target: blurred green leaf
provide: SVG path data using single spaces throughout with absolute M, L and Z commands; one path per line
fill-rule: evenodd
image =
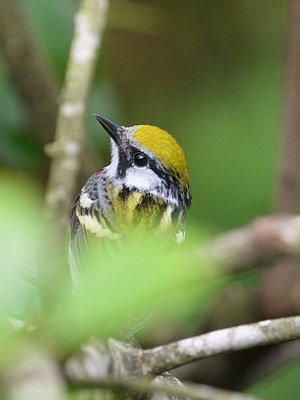
M 300 373 L 300 361 L 296 360 L 281 368 L 274 373 L 270 376 L 264 379 L 260 382 L 253 386 L 248 392 L 256 396 L 263 398 L 267 400 L 281 400 L 285 399 L 294 400 L 298 400 L 300 391 L 300 381 L 299 377 Z
M 37 292 L 33 285 L 27 280 L 28 277 L 32 278 L 34 272 L 37 268 L 37 255 L 42 231 L 41 212 L 41 205 L 38 192 L 32 181 L 24 177 L 8 174 L 2 171 L 0 174 L 0 205 L 1 211 L 0 238 L 0 252 L 1 256 L 0 271 L 0 345 L 1 363 L 4 363 L 7 356 L 17 349 L 18 344 L 21 339 L 22 334 L 14 325 L 11 320 L 18 319 L 24 320 L 32 311 L 31 306 L 37 304 Z
M 101 253 L 99 259 L 87 270 L 80 288 L 73 295 L 60 300 L 51 323 L 50 329 L 54 329 L 54 333 L 63 348 L 76 346 L 91 335 L 95 334 L 104 338 L 108 336 L 119 336 L 124 324 L 130 319 L 138 317 L 150 306 L 171 295 L 177 294 L 181 291 L 197 288 L 200 292 L 205 285 L 207 289 L 212 286 L 216 287 L 217 272 L 207 260 L 203 259 L 203 265 L 196 265 L 191 262 L 187 252 L 175 249 L 174 255 L 163 255 L 162 244 L 152 240 L 145 240 L 138 242 L 126 242 L 125 247 L 119 247 L 117 243 L 113 243 L 112 256 Z M 173 307 L 177 307 L 179 303 L 173 302 Z M 45 330 L 49 331 L 48 324 Z
M 41 211 L 41 206 L 33 183 L 25 179 L 7 174 L 1 173 L 0 178 L 1 182 L 0 189 L 0 206 L 2 211 L 0 233 L 0 251 L 1 255 L 0 278 L 0 306 L 4 310 L 11 316 L 20 316 L 26 311 L 26 307 L 32 290 L 32 285 L 24 279 L 24 276 L 29 276 L 36 268 L 38 247 L 42 230 Z

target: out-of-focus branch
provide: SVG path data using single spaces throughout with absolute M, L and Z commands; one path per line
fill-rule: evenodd
M 55 142 L 47 146 L 47 152 L 53 158 L 50 169 L 50 173 L 46 197 L 49 218 L 53 229 L 52 236 L 59 243 L 64 241 L 66 227 L 70 212 L 71 203 L 76 179 L 76 175 L 79 169 L 79 156 L 84 136 L 83 118 L 86 104 L 86 100 L 96 59 L 97 51 L 101 42 L 105 24 L 108 0 L 82 0 L 75 18 L 75 30 L 70 53 L 57 124 Z
M 300 257 L 300 216 L 286 215 L 273 215 L 259 218 L 243 228 L 237 229 L 219 236 L 216 240 L 209 244 L 205 250 L 210 258 L 219 264 L 221 268 L 227 269 L 232 272 L 234 272 L 272 262 L 282 255 L 291 255 L 295 257 Z M 203 248 L 199 250 L 202 255 Z
M 204 400 L 259 400 L 253 396 L 219 389 L 211 387 L 211 386 L 195 384 L 174 385 L 170 385 L 159 383 L 155 380 L 154 382 L 138 378 L 127 380 L 123 378 L 108 377 L 93 381 L 79 381 L 72 385 L 72 389 L 80 389 L 78 390 L 95 388 L 102 389 L 109 389 L 113 391 L 122 393 L 127 392 L 133 392 L 139 394 L 149 394 L 149 392 L 162 396 L 164 393 L 165 397 L 152 397 L 153 400 L 166 399 L 170 399 L 174 400 L 180 398 Z
M 19 11 L 14 0 L 0 0 L 0 48 L 8 68 L 8 72 L 15 87 L 19 93 L 31 117 L 31 122 L 38 141 L 43 145 L 53 139 L 58 103 L 58 86 L 54 75 L 41 51 L 39 46 L 34 36 L 22 15 Z
M 50 355 L 40 348 L 34 347 L 27 348 L 19 348 L 15 352 L 11 351 L 12 360 L 11 365 L 7 365 L 2 381 L 2 390 L 5 389 L 5 398 L 11 400 L 30 400 L 34 399 L 53 400 L 67 400 L 65 381 L 64 382 L 59 365 Z
M 300 213 L 300 115 L 299 111 L 300 107 L 300 15 L 300 2 L 297 0 L 289 0 L 288 30 L 286 52 L 285 75 L 285 93 L 282 140 L 282 152 L 281 157 L 279 189 L 277 207 L 277 212 L 296 213 Z

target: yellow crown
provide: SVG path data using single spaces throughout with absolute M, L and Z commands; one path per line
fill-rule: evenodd
M 138 125 L 134 134 L 133 137 L 140 145 L 149 150 L 159 159 L 166 168 L 171 169 L 176 173 L 178 173 L 183 184 L 188 184 L 188 176 L 187 165 L 183 150 L 174 138 L 166 131 L 154 126 L 146 125 Z

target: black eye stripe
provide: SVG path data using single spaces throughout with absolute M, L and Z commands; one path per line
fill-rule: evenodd
M 138 154 L 142 155 L 142 158 L 145 157 L 147 162 L 144 166 L 153 171 L 161 180 L 160 184 L 156 187 L 157 192 L 160 193 L 167 191 L 167 193 L 171 193 L 173 197 L 175 196 L 178 201 L 178 203 L 185 207 L 189 207 L 191 202 L 191 198 L 188 186 L 181 187 L 180 182 L 181 182 L 181 178 L 178 172 L 171 169 L 169 170 L 150 154 L 146 154 L 138 148 L 132 146 L 127 149 L 127 152 L 119 150 L 119 160 L 116 178 L 120 179 L 124 179 L 127 170 L 134 165 L 134 156 Z M 120 198 L 126 197 L 128 194 L 121 190 Z M 129 191 L 134 190 L 138 190 L 138 188 L 125 188 Z M 143 168 L 141 166 L 137 168 Z

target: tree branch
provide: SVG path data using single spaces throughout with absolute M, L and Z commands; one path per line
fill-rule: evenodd
M 108 343 L 108 350 L 103 344 L 95 342 L 84 347 L 81 354 L 69 358 L 64 365 L 66 375 L 71 383 L 82 382 L 99 382 L 112 374 L 116 377 L 143 377 L 150 378 L 191 362 L 218 354 L 267 345 L 289 341 L 300 337 L 300 316 L 261 321 L 256 323 L 223 329 L 149 349 L 145 350 L 114 340 L 110 339 Z
M 11 351 L 9 356 L 11 359 L 8 364 L 5 358 L 6 366 L 2 382 L 2 388 L 5 392 L 5 398 L 11 400 L 32 400 L 33 398 L 47 400 L 67 400 L 66 386 L 62 376 L 60 368 L 58 364 L 47 351 L 36 346 L 27 346 L 17 346 L 17 350 Z
M 188 363 L 217 354 L 245 349 L 288 341 L 300 337 L 300 316 L 261 321 L 256 323 L 223 329 L 211 332 L 198 336 L 182 340 L 169 344 L 163 346 L 159 346 L 149 350 L 142 350 L 143 368 L 144 374 L 159 374 L 164 371 L 168 371 Z
M 209 244 L 204 250 L 210 259 L 231 272 L 235 272 L 265 264 L 273 261 L 284 255 L 300 256 L 300 216 L 290 215 L 273 215 L 259 218 L 248 225 L 242 228 L 231 231 L 220 236 Z M 196 258 L 204 253 L 201 247 L 198 254 L 196 251 Z
M 54 237 L 59 244 L 64 240 L 66 227 L 69 220 L 69 216 L 77 172 L 79 168 L 79 155 L 84 137 L 83 119 L 86 99 L 94 68 L 97 51 L 101 42 L 105 24 L 108 0 L 82 0 L 79 10 L 75 18 L 75 30 L 70 53 L 61 103 L 59 111 L 55 140 L 53 144 L 47 146 L 46 150 L 53 159 L 51 166 L 46 198 L 49 218 L 54 228 Z
M 164 394 L 170 396 L 169 398 L 187 398 L 202 400 L 259 400 L 249 395 L 215 388 L 210 386 L 197 384 L 198 385 L 183 383 L 185 384 L 176 386 L 159 383 L 155 380 L 154 382 L 140 378 L 127 380 L 123 378 L 107 377 L 108 378 L 103 378 L 93 381 L 79 381 L 71 385 L 72 389 L 78 390 L 87 389 L 107 389 L 124 394 L 125 391 L 129 392 L 133 392 L 141 394 L 149 394 L 149 392 L 159 394 Z M 159 399 L 156 396 L 155 399 Z

